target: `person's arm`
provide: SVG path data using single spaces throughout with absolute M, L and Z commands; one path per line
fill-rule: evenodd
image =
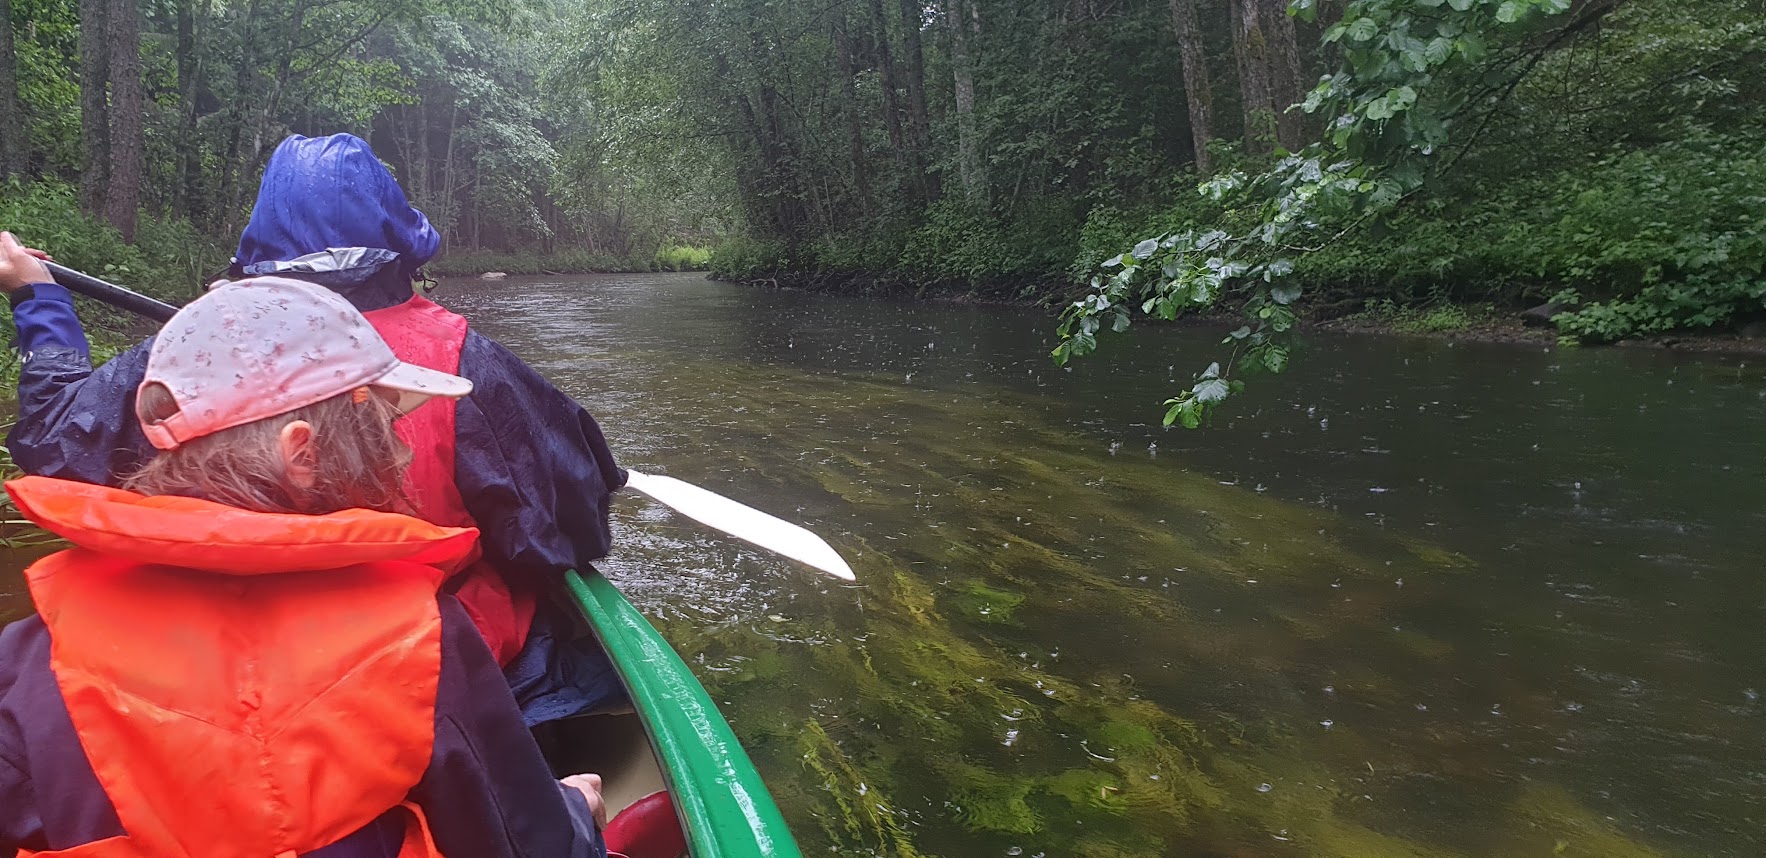
M 15 347 L 26 356 L 41 348 L 61 348 L 73 350 L 89 361 L 89 346 L 82 327 L 75 313 L 71 296 L 64 288 L 56 284 L 44 263 L 50 257 L 45 252 L 23 246 L 10 232 L 0 232 L 0 292 L 4 292 L 10 304 L 17 334 Z
M 24 355 L 18 386 L 19 415 L 7 442 L 15 463 L 27 473 L 108 485 L 135 468 L 150 454 L 151 447 L 133 416 L 134 395 L 144 370 L 151 339 L 93 372 L 87 340 L 68 291 L 54 283 L 38 252 L 21 246 L 10 233 L 0 233 L 0 288 L 11 302 L 18 350 Z
M 611 546 L 609 504 L 611 491 L 623 485 L 625 479 L 596 421 L 588 412 L 501 345 L 470 331 L 462 349 L 460 373 L 474 382 L 473 393 L 456 404 L 456 482 L 464 504 L 480 530 L 485 559 L 505 575 L 550 584 L 566 569 L 582 569 L 607 554 Z
M 497 858 L 605 858 L 605 846 L 586 798 L 577 789 L 556 780 L 522 718 L 492 655 L 456 599 L 442 595 L 442 674 L 437 693 L 435 745 L 429 768 L 411 797 L 423 811 L 442 854 Z
M 94 371 L 85 356 L 65 347 L 42 347 L 29 354 L 20 370 L 18 393 L 18 417 L 6 441 L 15 463 L 26 473 L 115 486 L 120 478 L 138 469 L 154 453 L 134 414 L 135 398 L 152 344 L 151 339 L 128 350 Z

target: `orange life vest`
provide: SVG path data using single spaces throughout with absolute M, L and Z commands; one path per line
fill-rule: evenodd
M 27 476 L 5 486 L 25 516 L 77 546 L 35 562 L 25 576 L 51 640 L 51 668 L 82 746 L 127 835 L 43 855 L 103 858 L 287 858 L 334 843 L 402 804 L 412 810 L 401 858 L 436 856 L 420 811 L 405 801 L 431 762 L 442 625 L 435 595 L 445 573 L 473 551 L 476 530 L 438 526 L 406 516 L 355 509 L 326 516 L 266 515 L 181 497 L 145 497 L 119 489 Z
M 455 401 L 436 397 L 400 419 L 395 428 L 414 454 L 404 486 L 422 519 L 449 527 L 476 527 L 464 504 L 455 481 Z M 458 373 L 468 320 L 421 296 L 416 296 L 406 302 L 364 314 L 401 361 L 448 373 Z M 499 572 L 484 562 L 470 562 L 455 593 L 501 665 L 507 665 L 518 654 L 527 637 L 536 608 L 533 593 L 513 591 Z M 476 551 L 469 560 L 477 561 Z

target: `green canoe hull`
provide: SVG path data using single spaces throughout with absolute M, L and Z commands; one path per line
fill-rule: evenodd
M 753 764 L 699 681 L 656 629 L 600 573 L 567 574 L 568 587 L 612 661 L 645 728 L 682 823 L 692 858 L 801 858 L 801 854 L 776 805 Z

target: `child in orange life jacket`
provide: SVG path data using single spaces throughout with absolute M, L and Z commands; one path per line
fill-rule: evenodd
M 466 379 L 402 363 L 347 300 L 310 284 L 265 277 L 246 286 L 222 286 L 176 314 L 153 346 L 137 401 L 137 417 L 159 454 L 118 489 L 41 477 L 16 479 L 5 486 L 24 515 L 75 544 L 26 571 L 38 615 L 0 631 L 0 858 L 23 854 L 130 858 L 234 855 L 375 858 L 603 855 L 596 778 L 553 779 L 489 650 L 454 597 L 437 593 L 448 570 L 469 558 L 477 531 L 439 526 L 400 514 L 402 469 L 410 456 L 393 431 L 393 419 L 431 397 L 458 397 L 471 390 Z M 0 290 L 46 280 L 9 235 L 0 234 Z
M 399 432 L 416 453 L 405 480 L 417 516 L 438 525 L 478 527 L 483 560 L 461 570 L 447 582 L 498 657 L 530 726 L 619 704 L 626 695 L 605 653 L 581 627 L 562 583 L 565 569 L 586 570 L 611 549 L 610 494 L 626 480 L 598 423 L 582 406 L 459 315 L 413 293 L 413 275 L 437 253 L 442 238 L 363 139 L 340 133 L 322 137 L 291 136 L 278 145 L 267 162 L 249 223 L 241 233 L 229 279 L 276 276 L 315 283 L 341 295 L 365 315 L 401 360 L 469 378 L 474 393 L 458 401 L 437 401 L 399 421 Z M 152 340 L 95 367 L 66 291 L 46 283 L 11 295 L 18 348 L 29 355 L 18 371 L 18 412 L 6 442 L 16 465 L 26 473 L 115 486 L 156 452 L 131 415 Z

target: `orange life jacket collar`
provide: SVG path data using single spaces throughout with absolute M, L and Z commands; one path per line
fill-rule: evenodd
M 354 509 L 321 516 L 251 512 L 193 498 L 166 496 L 145 497 L 125 490 L 30 475 L 4 484 L 19 509 L 30 520 L 79 546 L 137 563 L 167 565 L 231 575 L 255 575 L 335 569 L 358 564 L 397 560 L 449 568 L 468 557 L 475 547 L 477 530 L 437 526 L 403 515 Z

